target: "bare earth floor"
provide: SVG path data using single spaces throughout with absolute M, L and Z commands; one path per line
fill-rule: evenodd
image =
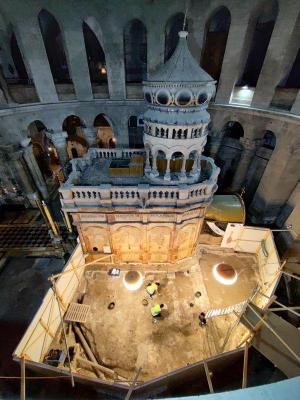
M 206 327 L 200 327 L 198 317 L 200 312 L 236 304 L 247 299 L 258 282 L 256 259 L 252 255 L 216 252 L 204 252 L 186 262 L 186 269 L 182 263 L 178 272 L 144 272 L 144 285 L 139 290 L 132 292 L 127 290 L 122 282 L 126 271 L 122 270 L 119 277 L 110 277 L 106 271 L 99 269 L 86 272 L 86 288 L 83 303 L 91 306 L 88 321 L 81 327 L 99 363 L 113 369 L 121 376 L 130 379 L 135 375 L 135 368 L 143 367 L 139 379 L 144 381 L 161 375 L 173 370 L 215 355 L 222 352 L 222 346 L 227 333 L 236 320 L 235 314 L 208 319 Z M 238 271 L 238 280 L 233 286 L 226 286 L 219 283 L 212 277 L 212 265 L 223 261 L 229 263 Z M 230 337 L 226 351 L 238 346 L 246 329 L 239 326 Z M 158 294 L 152 299 L 147 295 L 145 288 L 147 283 L 153 280 L 160 282 Z M 152 318 L 150 310 L 155 303 L 164 304 L 162 318 L 156 321 Z M 115 308 L 111 310 L 107 309 L 110 302 L 115 302 Z M 198 299 L 195 295 L 196 291 L 202 293 Z M 143 305 L 144 298 L 148 300 L 148 305 Z

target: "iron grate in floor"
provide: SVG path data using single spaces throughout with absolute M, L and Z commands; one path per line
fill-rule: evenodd
M 77 322 L 82 323 L 86 322 L 90 309 L 90 305 L 74 303 L 70 303 L 70 304 L 64 317 L 64 320 L 70 322 Z

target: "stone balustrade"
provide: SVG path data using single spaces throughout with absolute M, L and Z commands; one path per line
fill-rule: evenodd
M 97 186 L 77 186 L 65 185 L 60 188 L 60 194 L 62 206 L 66 209 L 80 207 L 112 207 L 116 206 L 153 207 L 169 206 L 180 207 L 197 203 L 201 203 L 205 204 L 209 203 L 217 187 L 216 183 L 210 179 L 204 182 L 192 185 L 183 185 L 179 187 L 175 187 L 155 186 L 146 184 L 142 184 L 135 186 L 120 186 L 108 184 L 104 184 Z
M 171 127 L 167 125 L 164 125 L 144 122 L 144 132 L 148 135 L 161 138 L 168 139 L 190 139 L 199 138 L 207 135 L 208 131 L 207 130 L 207 124 L 203 124 L 198 126 L 193 125 L 184 127 L 180 126 L 176 127 Z
M 103 148 L 90 148 L 84 156 L 80 158 L 73 158 L 70 162 L 72 166 L 72 172 L 78 171 L 82 171 L 87 165 L 91 165 L 94 159 L 100 158 L 109 159 L 126 158 L 130 159 L 134 155 L 146 155 L 145 150 L 141 149 L 133 149 L 127 148 L 123 149 L 113 148 L 115 149 Z M 67 183 L 72 183 L 73 175 L 71 174 L 68 179 Z

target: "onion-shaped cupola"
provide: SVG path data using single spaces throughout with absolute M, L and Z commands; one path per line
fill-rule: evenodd
M 145 172 L 152 182 L 169 183 L 194 183 L 200 177 L 200 163 L 201 155 L 207 139 L 207 127 L 210 121 L 210 116 L 206 110 L 210 100 L 215 92 L 215 80 L 201 68 L 191 54 L 188 48 L 187 41 L 188 32 L 182 30 L 179 34 L 179 40 L 176 50 L 170 59 L 150 76 L 143 84 L 144 97 L 148 108 L 144 115 L 144 142 L 147 153 L 147 159 Z

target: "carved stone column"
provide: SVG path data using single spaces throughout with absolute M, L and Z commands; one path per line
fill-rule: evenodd
M 66 140 L 67 136 L 68 136 L 66 132 L 60 131 L 62 132 L 55 132 L 50 135 L 52 136 L 49 136 L 53 143 L 56 149 L 62 168 L 64 166 L 68 159 L 67 150 Z
M 247 173 L 253 158 L 257 149 L 260 144 L 260 140 L 250 140 L 246 138 L 241 138 L 240 141 L 243 146 L 243 150 L 241 156 L 238 167 L 237 167 L 231 186 L 231 190 L 236 191 L 240 190 L 247 177 Z
M 186 177 L 186 157 L 184 156 L 183 155 L 181 170 L 179 177 L 181 179 L 185 179 Z
M 155 177 L 157 177 L 159 174 L 157 167 L 157 154 L 155 154 L 153 155 L 153 159 L 152 164 L 153 162 L 152 169 L 150 175 L 150 176 Z
M 145 168 L 145 172 L 149 172 L 151 171 L 150 158 L 150 150 L 148 149 L 146 149 L 146 153 Z

